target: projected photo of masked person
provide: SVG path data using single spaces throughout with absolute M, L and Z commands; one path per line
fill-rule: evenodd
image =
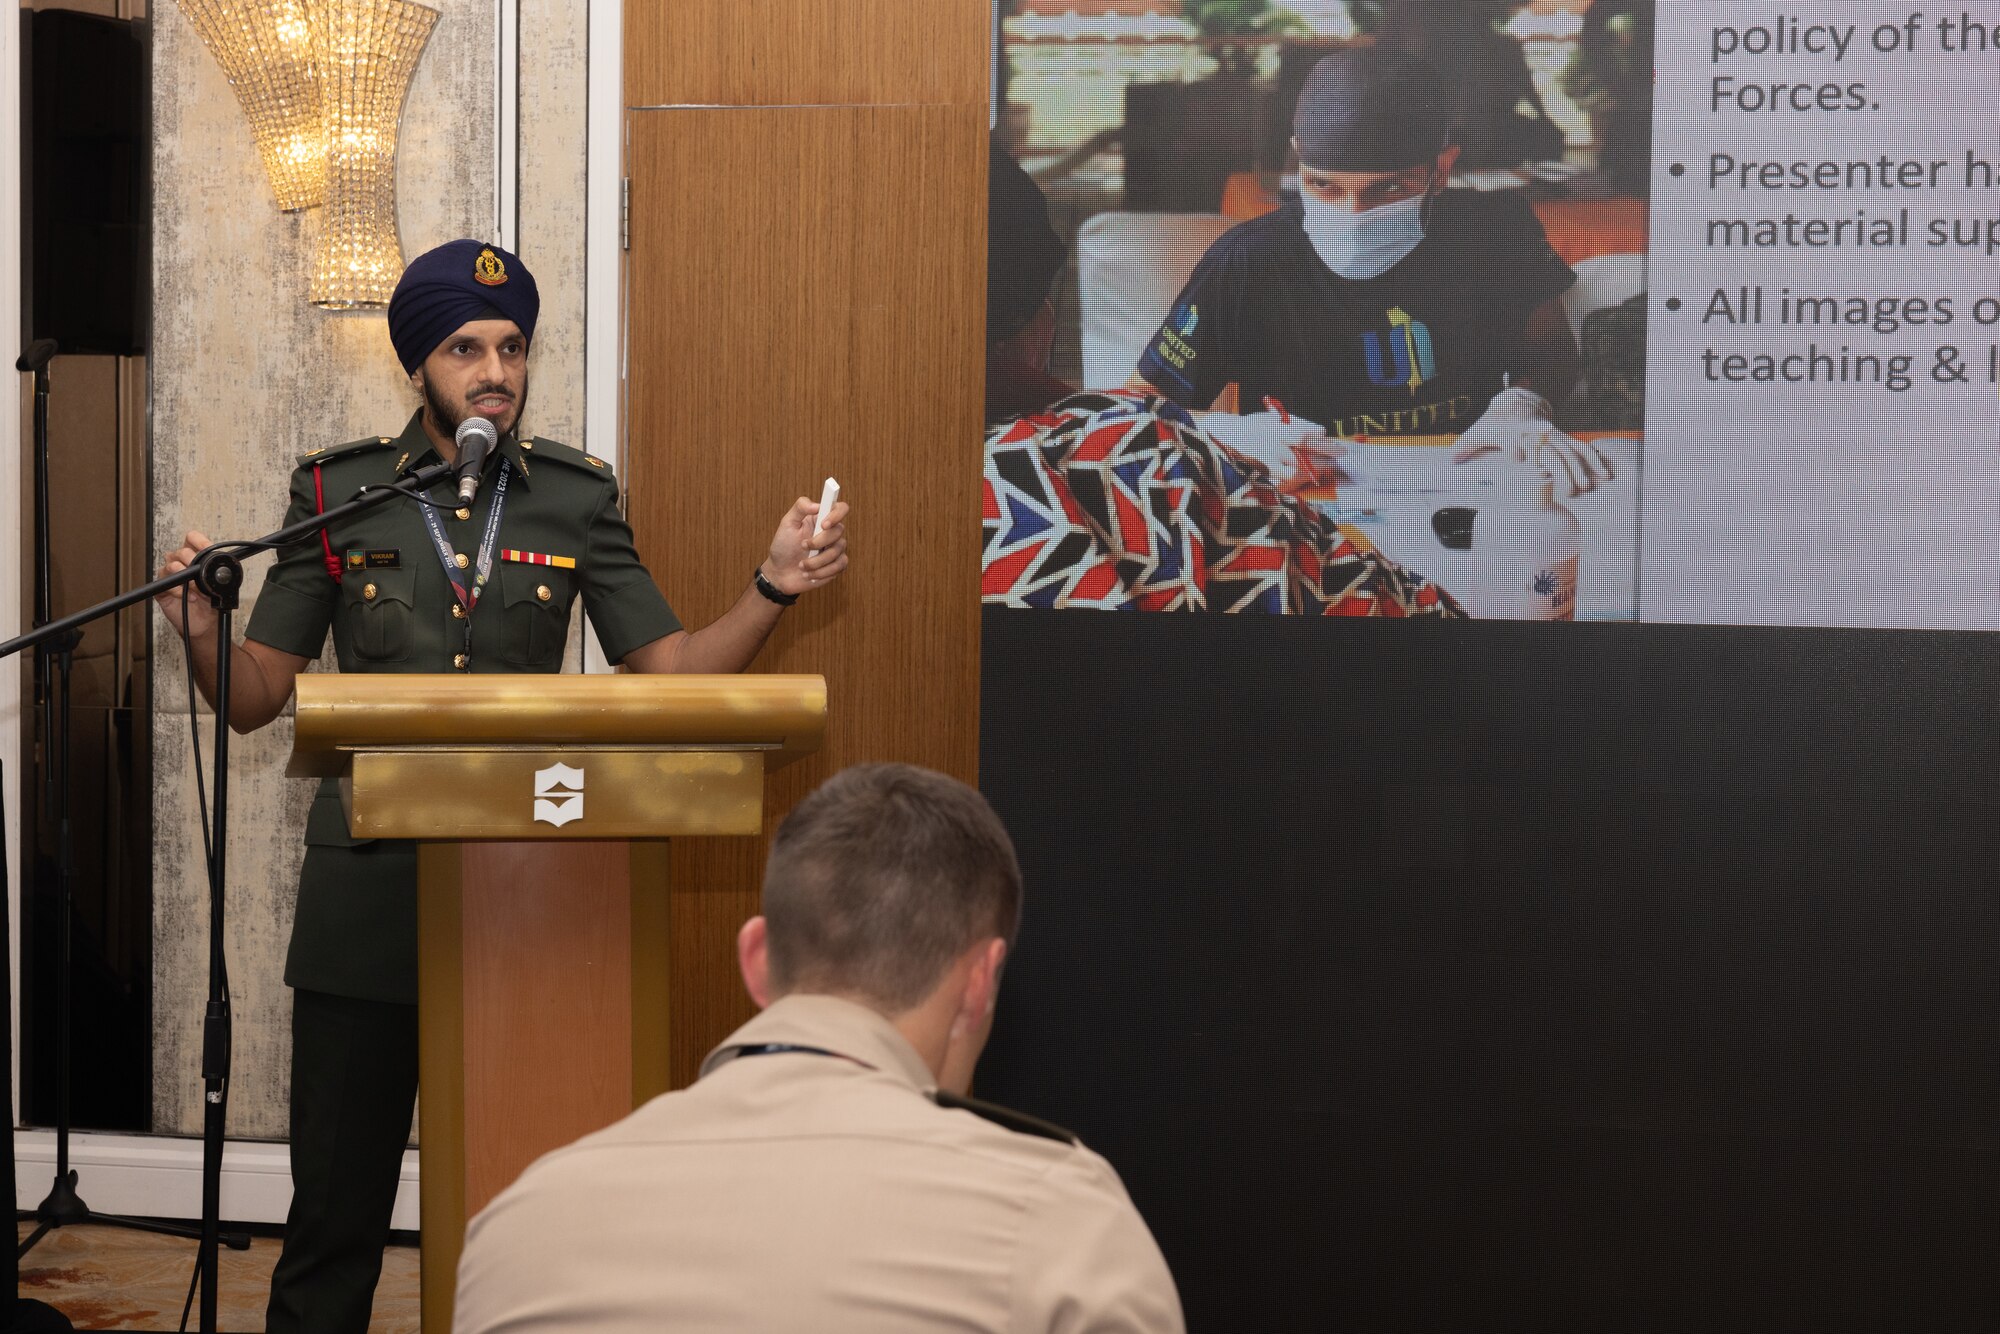
M 1525 201 L 1515 194 L 1446 190 L 1460 150 L 1450 142 L 1443 74 L 1409 53 L 1364 48 L 1330 54 L 1312 70 L 1295 109 L 1293 142 L 1301 167 L 1301 192 L 1276 212 L 1235 227 L 1211 246 L 1142 356 L 1135 380 L 1198 412 L 1204 430 L 1279 469 L 1297 446 L 1323 445 L 1337 455 L 1342 439 L 1482 434 L 1548 420 L 1577 377 L 1577 347 L 1559 298 L 1575 281 Z M 1588 489 L 1607 469 L 1591 445 L 1558 437 L 1574 490 Z M 1485 432 L 1473 430 L 1491 412 Z

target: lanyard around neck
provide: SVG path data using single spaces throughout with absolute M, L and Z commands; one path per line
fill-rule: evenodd
M 420 506 L 441 565 L 456 598 L 466 614 L 468 637 L 470 632 L 470 618 L 489 579 L 503 510 L 506 502 L 510 477 L 510 463 L 503 457 L 497 470 L 487 522 L 472 573 L 474 577 L 469 586 L 433 503 Z
M 735 1058 L 785 1054 L 804 1054 L 843 1060 L 872 1071 L 878 1069 L 874 1065 L 843 1053 L 808 1045 L 787 1043 L 765 1043 L 742 1046 L 734 1049 Z

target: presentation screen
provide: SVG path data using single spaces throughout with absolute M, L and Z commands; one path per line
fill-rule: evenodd
M 990 192 L 984 599 L 1020 608 L 1955 629 L 2000 625 L 2000 0 L 1919 9 L 1855 3 L 1652 4 L 1644 0 L 1158 3 L 1007 0 L 1001 5 Z

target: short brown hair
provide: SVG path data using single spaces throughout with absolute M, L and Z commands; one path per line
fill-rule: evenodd
M 894 1015 L 913 1007 L 932 992 L 953 960 L 978 941 L 998 936 L 1012 943 L 1019 926 L 1022 880 L 1011 841 L 986 799 L 976 790 L 941 773 L 905 764 L 868 764 L 848 768 L 830 778 L 795 807 L 776 832 L 762 886 L 773 989 L 855 995 Z

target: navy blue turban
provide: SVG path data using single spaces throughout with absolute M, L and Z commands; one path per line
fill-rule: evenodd
M 387 307 L 389 334 L 405 373 L 413 373 L 435 349 L 466 323 L 479 319 L 504 318 L 514 322 L 531 345 L 539 310 L 539 293 L 534 277 L 517 256 L 497 246 L 465 238 L 446 243 L 417 257 L 406 268 Z

